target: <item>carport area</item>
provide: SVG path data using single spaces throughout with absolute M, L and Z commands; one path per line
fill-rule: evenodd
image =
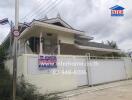
M 123 81 L 112 83 L 107 84 L 93 87 L 89 88 L 83 88 L 78 90 L 70 91 L 69 93 L 67 92 L 68 93 L 63 93 L 63 97 L 65 94 L 65 98 L 61 99 L 64 100 L 132 100 L 132 80 L 125 80 L 127 81 Z

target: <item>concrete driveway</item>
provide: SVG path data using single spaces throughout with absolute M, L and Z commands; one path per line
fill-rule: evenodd
M 63 98 L 63 100 L 132 100 L 132 80 L 127 80 L 129 81 L 124 81 L 120 82 L 112 83 L 104 85 L 92 87 L 93 88 L 88 88 L 87 92 L 86 89 L 85 87 L 85 89 L 81 89 L 67 93 L 64 94 L 66 94 L 66 98 Z M 79 92 L 80 90 L 80 94 Z

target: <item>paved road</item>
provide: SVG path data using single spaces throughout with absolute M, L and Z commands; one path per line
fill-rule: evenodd
M 122 84 L 123 83 L 118 83 L 120 84 L 121 84 L 121 85 L 108 88 L 100 89 L 95 91 L 82 93 L 77 95 L 74 95 L 64 99 L 65 100 L 132 100 L 132 81 L 129 81 L 129 85 L 127 82 Z M 113 83 L 112 85 L 114 85 Z
M 89 93 L 80 94 L 80 95 L 69 98 L 69 100 L 132 100 L 132 85 L 129 85 L 125 86 L 121 86 L 107 89 L 103 90 L 101 90 Z

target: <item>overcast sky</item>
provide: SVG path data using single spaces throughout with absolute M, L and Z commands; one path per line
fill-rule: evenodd
M 118 44 L 119 48 L 125 50 L 132 49 L 132 5 L 131 7 L 132 1 L 130 0 L 20 0 L 20 16 L 19 21 L 21 22 L 25 22 L 23 21 L 29 22 L 33 19 L 36 18 L 36 19 L 45 17 L 46 13 L 49 18 L 56 17 L 57 13 L 59 12 L 62 18 L 72 26 L 75 28 L 86 32 L 87 35 L 94 37 L 94 41 L 100 42 L 110 40 L 116 41 Z M 5 18 L 5 17 L 10 19 L 8 20 L 13 20 L 14 22 L 14 4 L 13 0 L 1 0 L 0 5 L 0 19 Z M 119 5 L 125 8 L 124 12 L 125 16 L 123 17 L 111 17 L 111 13 L 109 8 L 116 5 Z M 10 28 L 9 29 L 9 25 L 0 26 L 0 42 L 2 42 L 8 33 Z

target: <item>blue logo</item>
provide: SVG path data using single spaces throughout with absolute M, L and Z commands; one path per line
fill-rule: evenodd
M 124 16 L 124 9 L 126 9 L 118 5 L 117 5 L 115 6 L 114 6 L 110 8 L 111 10 L 111 16 Z

